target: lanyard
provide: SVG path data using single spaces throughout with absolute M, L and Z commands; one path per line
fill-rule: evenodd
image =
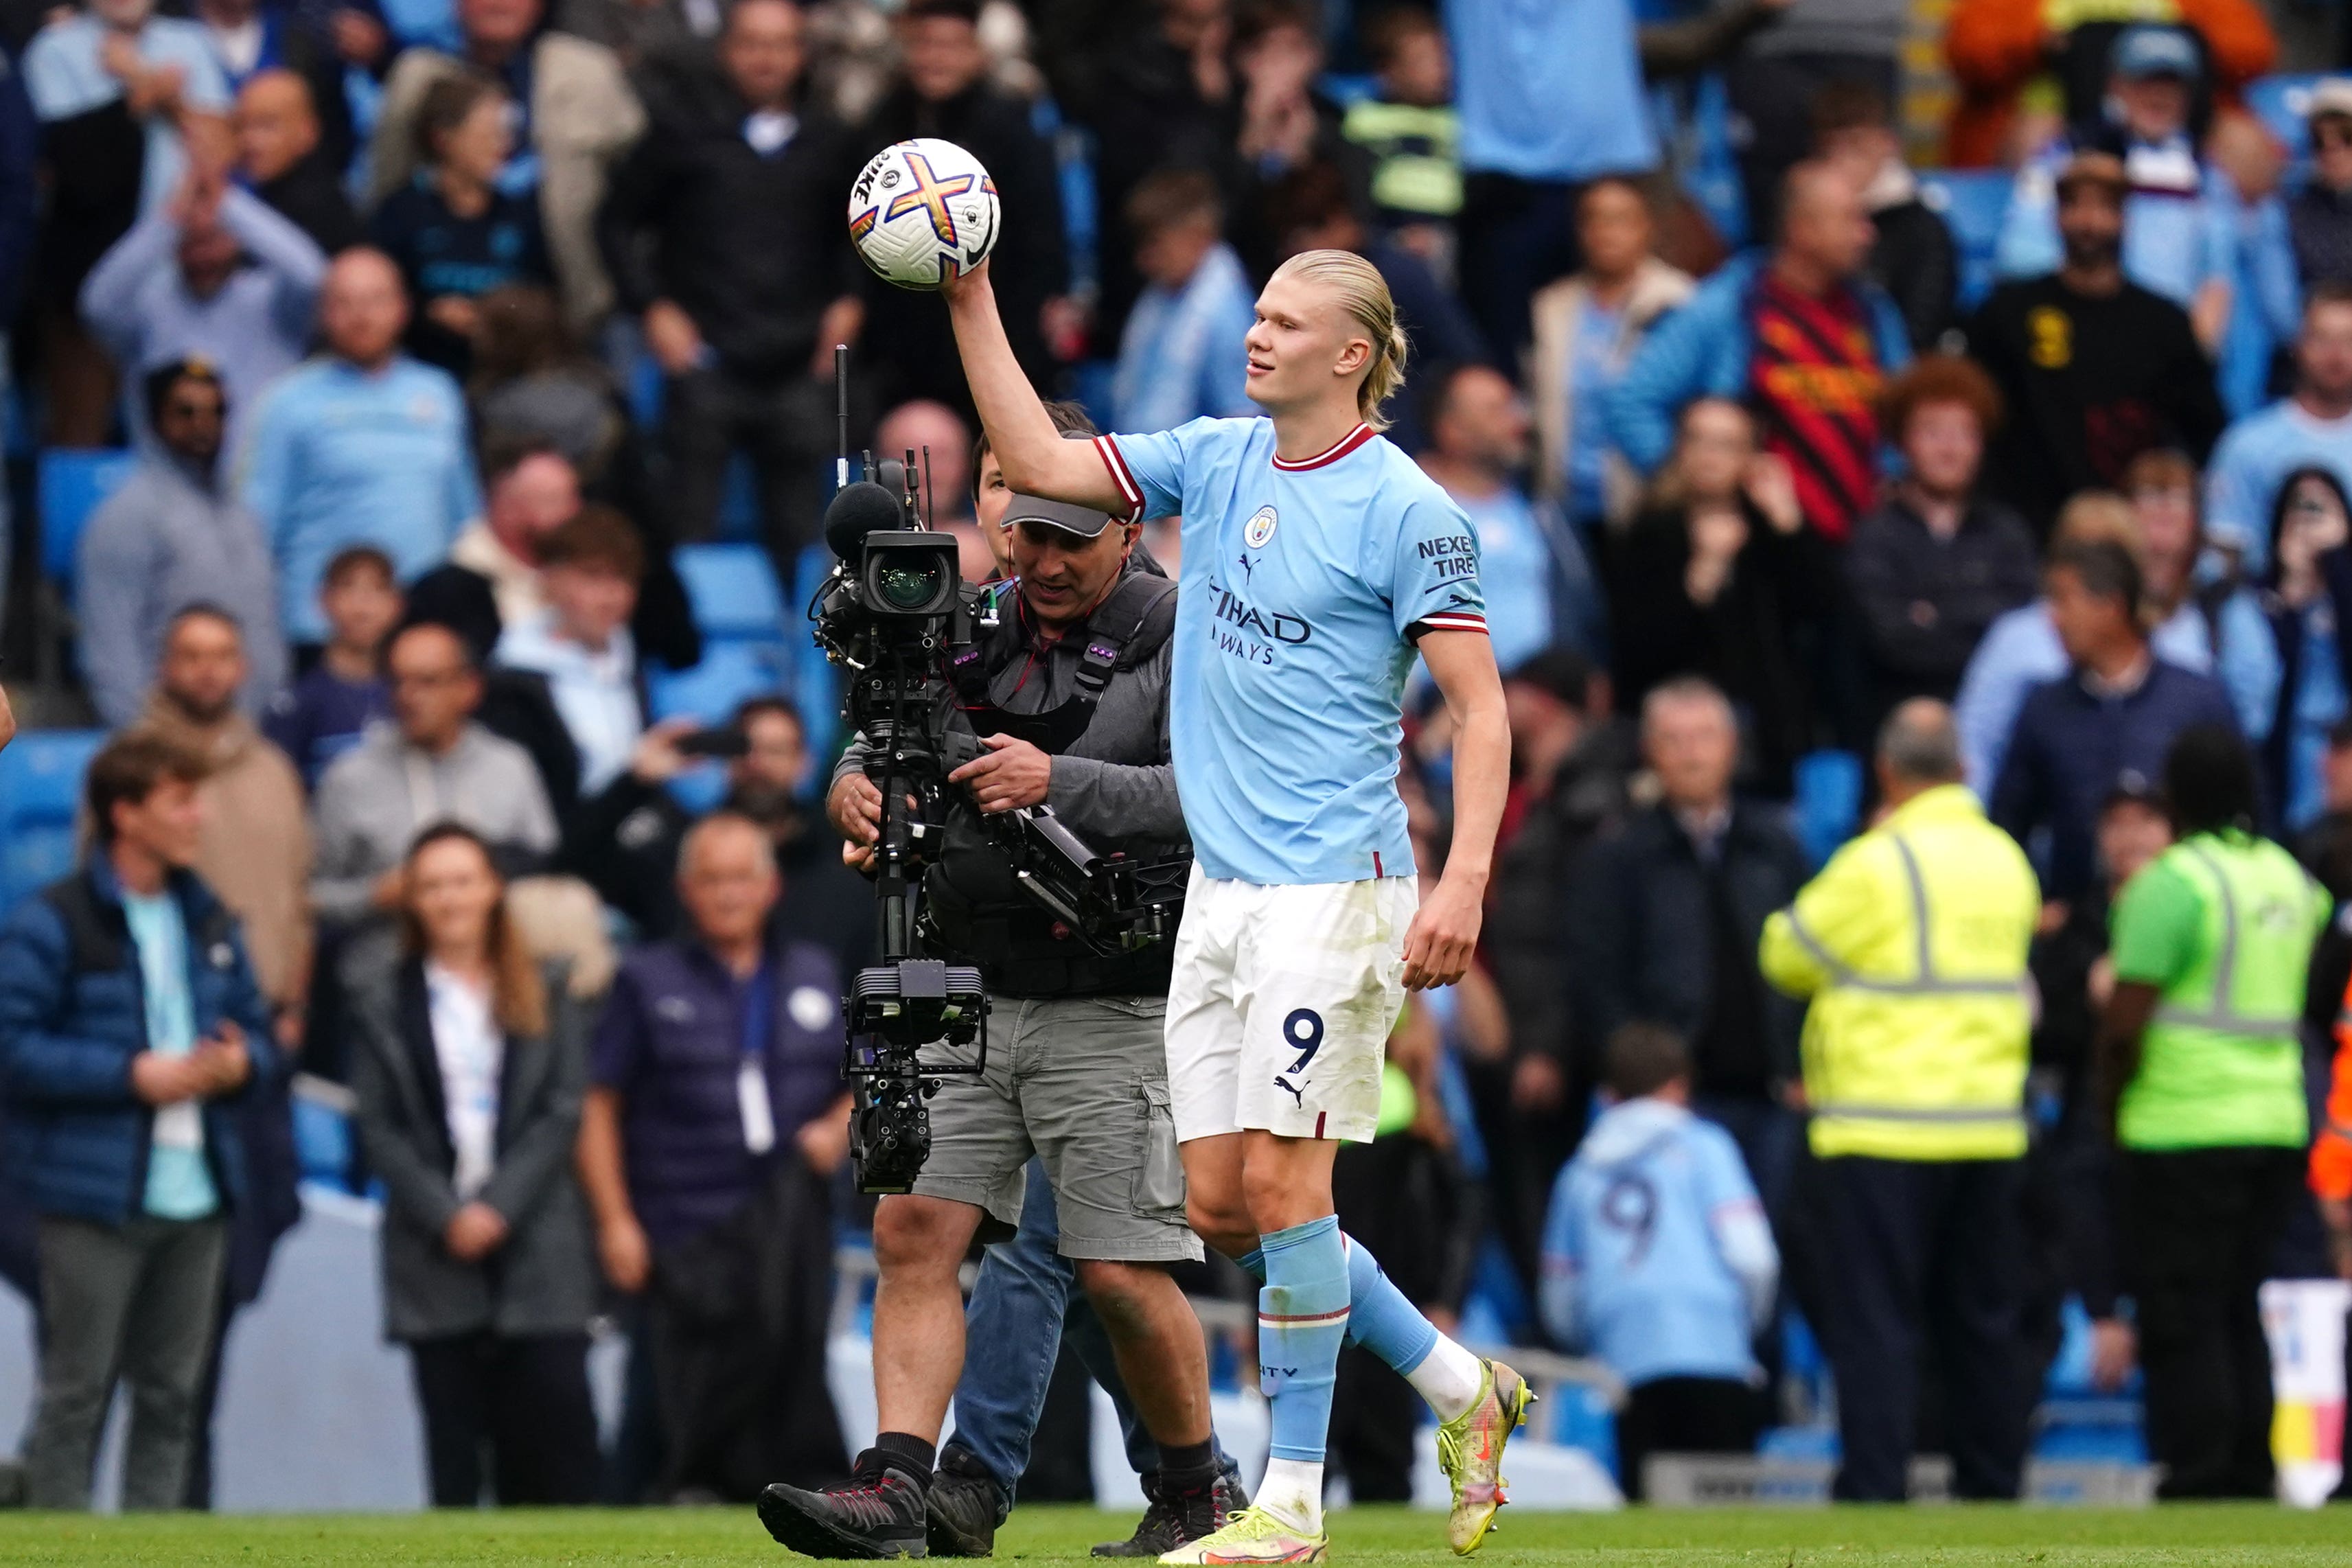
M 764 1064 L 769 1054 L 774 1013 L 774 975 L 771 965 L 764 959 L 753 974 L 741 984 L 740 1019 L 741 1031 L 740 1045 L 742 1056 Z

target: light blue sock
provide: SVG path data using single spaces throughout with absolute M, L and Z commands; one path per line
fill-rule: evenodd
M 1342 1235 L 1348 1260 L 1350 1292 L 1350 1313 L 1347 1342 L 1366 1348 L 1403 1376 L 1411 1373 L 1424 1361 L 1440 1337 L 1439 1331 L 1387 1278 L 1371 1254 L 1355 1238 Z M 1263 1284 L 1267 1279 L 1263 1247 L 1236 1259 L 1238 1266 Z
M 1349 1342 L 1361 1345 L 1402 1375 L 1410 1375 L 1427 1358 L 1440 1337 L 1438 1329 L 1392 1284 L 1370 1251 L 1351 1237 L 1343 1237 L 1348 1257 L 1350 1289 Z
M 1338 1356 L 1349 1327 L 1349 1268 L 1335 1215 L 1326 1217 L 1261 1237 L 1266 1282 L 1260 1291 L 1259 1352 L 1262 1390 L 1271 1403 L 1270 1458 L 1317 1464 L 1324 1459 Z

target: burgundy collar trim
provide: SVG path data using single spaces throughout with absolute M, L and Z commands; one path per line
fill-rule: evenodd
M 1309 458 L 1293 461 L 1276 456 L 1272 460 L 1274 468 L 1286 471 L 1301 471 L 1327 466 L 1345 457 L 1371 439 L 1376 433 L 1367 425 L 1360 422 L 1356 426 L 1333 446 Z

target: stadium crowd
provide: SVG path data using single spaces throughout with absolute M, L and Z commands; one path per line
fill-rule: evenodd
M 1903 0 L 1445 1 L 730 0 L 90 0 L 0 12 L 0 289 L 23 457 L 130 450 L 77 532 L 20 486 L 5 636 L 22 736 L 99 725 L 76 869 L 18 898 L 0 936 L 0 1271 L 40 1310 L 40 1392 L 22 1480 L 35 1506 L 87 1507 L 100 1426 L 118 1382 L 132 1394 L 124 1503 L 204 1506 L 221 1343 L 299 1212 L 299 1174 L 381 1196 L 384 1333 L 411 1352 L 436 1504 L 728 1499 L 846 1468 L 824 1373 L 836 1242 L 869 1222 L 848 1186 L 838 998 L 872 944 L 871 899 L 821 804 L 838 737 L 796 622 L 832 470 L 832 345 L 853 345 L 856 445 L 928 455 L 931 509 L 977 582 L 1007 571 L 1008 530 L 940 302 L 867 277 L 847 244 L 843 195 L 868 155 L 909 135 L 960 142 L 992 171 L 1005 216 L 992 269 L 1014 350 L 1037 385 L 1120 432 L 1249 413 L 1241 341 L 1269 269 L 1306 248 L 1358 251 L 1389 281 L 1413 349 L 1391 432 L 1471 518 L 1513 735 L 1513 784 L 1477 969 L 1399 1020 L 1397 1110 L 1339 1162 L 1340 1215 L 1433 1318 L 1601 1358 L 1632 1390 L 1615 1439 L 1629 1495 L 1652 1452 L 1747 1452 L 1795 1409 L 1806 1323 L 1841 1377 L 1844 1497 L 1901 1498 L 1911 1448 L 1950 1453 L 1963 1496 L 2018 1496 L 2032 1406 L 2078 1305 L 2099 1393 L 2141 1388 L 2165 1496 L 2272 1496 L 2271 1379 L 2255 1294 L 2266 1279 L 2352 1277 L 2352 1087 L 2327 1076 L 2352 957 L 2331 903 L 2352 894 L 2352 76 L 2313 87 L 2292 144 L 2245 105 L 2280 46 L 2250 0 L 2109 8 L 1958 0 L 1943 44 L 1960 92 L 1942 161 L 2015 174 L 1981 244 L 1906 159 Z M 1832 907 L 1916 904 L 1921 984 L 1978 952 L 1927 952 L 1929 896 L 1995 902 L 2031 937 L 2034 1008 L 2021 1130 L 1970 1142 L 1969 1084 L 1904 1085 L 1944 1110 L 1866 1134 L 1816 1109 L 1874 1002 L 1844 994 Z M 1408 1496 L 1415 1405 L 1351 1351 L 1334 1443 L 1358 1500 Z M 713 628 L 692 552 L 756 538 L 789 618 L 763 663 Z M 2199 985 L 2208 1027 L 2294 1037 L 2292 1074 L 2145 1082 Z M 1399 766 L 1426 867 L 1444 860 L 1449 715 L 1426 689 Z M 600 1454 L 585 1357 L 602 1319 L 633 1346 L 620 1442 Z M 302 1171 L 288 1109 L 298 1080 L 357 1126 L 345 1168 Z M 1879 816 L 1984 837 L 1947 860 L 1831 851 Z M 2200 946 L 2212 908 L 2234 910 L 2220 979 Z M 1187 1266 L 1196 1294 L 1239 1293 L 1234 1271 Z M 1143 544 L 1173 573 L 1181 534 L 1155 519 Z

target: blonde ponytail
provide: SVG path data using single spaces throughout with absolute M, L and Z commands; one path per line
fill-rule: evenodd
M 1274 278 L 1297 277 L 1323 286 L 1370 342 L 1370 349 L 1358 396 L 1360 417 L 1373 430 L 1389 427 L 1381 405 L 1402 385 L 1410 347 L 1386 281 L 1370 263 L 1353 252 L 1333 249 L 1306 250 L 1281 264 Z

